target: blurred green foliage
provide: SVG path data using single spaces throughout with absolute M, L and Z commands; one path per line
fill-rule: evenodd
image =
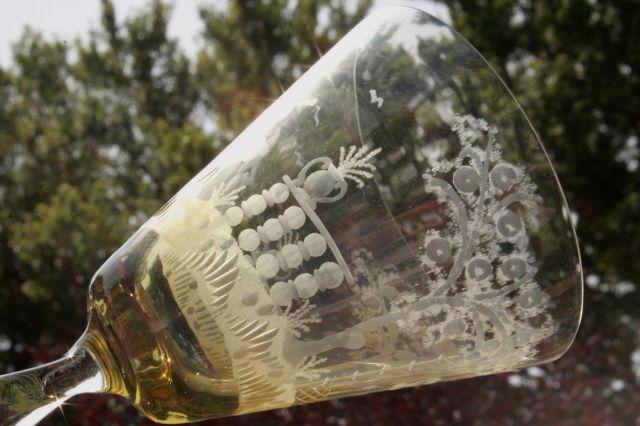
M 119 23 L 110 0 L 102 0 L 102 21 L 86 40 L 68 43 L 48 40 L 28 28 L 14 47 L 14 66 L 0 70 L 0 341 L 0 370 L 5 372 L 50 360 L 64 353 L 84 328 L 86 288 L 93 272 L 124 239 L 203 166 L 368 11 L 371 0 L 346 3 L 327 0 L 232 0 L 223 7 L 202 6 L 202 46 L 196 58 L 188 58 L 167 32 L 171 8 L 158 0 Z M 640 123 L 640 3 L 634 0 L 563 0 L 549 3 L 526 0 L 442 0 L 449 8 L 454 26 L 487 57 L 520 101 L 548 149 L 578 220 L 587 286 L 584 324 L 572 351 L 560 361 L 544 369 L 530 369 L 521 373 L 395 392 L 211 422 L 237 424 L 345 424 L 544 423 L 633 424 L 638 421 L 640 357 L 638 334 L 640 293 L 635 285 L 640 272 L 640 180 L 638 162 Z M 114 399 L 85 397 L 79 407 L 64 408 L 72 424 L 143 424 L 133 409 Z M 65 423 L 59 415 L 50 422 Z

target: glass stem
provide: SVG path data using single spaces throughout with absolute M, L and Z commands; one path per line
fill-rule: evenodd
M 98 364 L 91 354 L 81 344 L 76 344 L 65 357 L 50 363 L 22 371 L 0 376 L 0 425 L 34 425 L 55 409 L 62 406 L 63 402 L 75 395 L 86 393 L 103 392 L 106 387 L 106 381 Z

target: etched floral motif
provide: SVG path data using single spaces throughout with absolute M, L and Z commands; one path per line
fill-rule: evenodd
M 242 404 L 257 404 L 258 394 L 265 393 L 275 401 L 311 400 L 325 397 L 356 380 L 373 386 L 380 380 L 394 380 L 418 366 L 436 365 L 440 368 L 492 368 L 514 365 L 535 352 L 534 344 L 555 331 L 545 312 L 550 297 L 536 283 L 536 259 L 529 249 L 529 233 L 536 229 L 537 206 L 541 201 L 524 169 L 504 161 L 497 139 L 498 131 L 482 119 L 465 116 L 456 118 L 452 129 L 460 144 L 459 155 L 453 160 L 434 162 L 424 176 L 426 192 L 434 195 L 445 213 L 446 221 L 425 233 L 417 259 L 427 279 L 418 283 L 429 288 L 417 292 L 416 283 L 405 282 L 403 267 L 378 265 L 373 253 L 363 248 L 352 252 L 349 266 L 317 211 L 320 205 L 338 203 L 354 187 L 362 188 L 375 174 L 374 158 L 382 149 L 363 146 L 340 147 L 337 161 L 322 156 L 306 162 L 293 179 L 286 175 L 266 188 L 245 195 L 241 182 L 211 186 L 209 206 L 214 208 L 201 229 L 217 233 L 221 245 L 213 255 L 209 240 L 203 241 L 203 249 L 181 257 L 163 259 L 172 269 L 172 284 L 180 305 L 197 334 L 213 343 L 209 352 L 213 357 L 224 346 L 229 355 L 215 360 L 237 378 Z M 350 325 L 320 337 L 313 325 L 321 322 L 318 305 L 333 292 L 349 294 Z M 329 382 L 318 382 L 325 374 L 326 360 L 322 355 L 337 348 L 345 360 L 368 360 L 354 364 L 346 377 L 333 376 Z M 169 244 L 185 236 L 161 235 Z
M 292 311 L 292 304 L 289 304 L 283 313 L 287 319 L 287 323 L 291 334 L 299 339 L 302 335 L 302 334 L 310 330 L 309 325 L 321 322 L 321 319 L 314 315 L 309 314 L 316 308 L 316 305 L 310 304 L 309 300 L 305 300 L 299 308 Z
M 372 178 L 375 168 L 371 161 L 382 149 L 378 148 L 372 150 L 367 146 L 363 146 L 359 148 L 355 146 L 350 146 L 348 152 L 344 147 L 340 147 L 339 165 L 337 169 L 338 173 L 344 178 L 356 182 L 358 188 L 361 188 L 365 185 L 363 179 L 368 179 Z
M 502 151 L 497 141 L 498 129 L 489 125 L 485 120 L 468 115 L 455 117 L 453 128 L 460 144 L 459 156 L 450 161 L 433 161 L 431 169 L 424 174 L 426 192 L 435 195 L 446 212 L 447 219 L 441 228 L 427 231 L 423 240 L 421 260 L 426 272 L 432 279 L 431 299 L 443 298 L 425 309 L 399 319 L 396 324 L 404 331 L 418 328 L 422 322 L 430 322 L 429 331 L 423 336 L 423 344 L 427 347 L 448 338 L 459 346 L 459 355 L 468 358 L 479 356 L 499 356 L 522 357 L 532 354 L 533 349 L 531 343 L 551 334 L 555 328 L 547 321 L 533 328 L 528 321 L 532 317 L 545 318 L 544 308 L 548 303 L 548 297 L 534 280 L 537 272 L 535 258 L 529 249 L 529 238 L 527 228 L 535 230 L 536 223 L 527 219 L 535 216 L 541 200 L 534 185 L 523 168 L 506 162 L 502 158 Z M 497 349 L 507 349 L 499 355 Z

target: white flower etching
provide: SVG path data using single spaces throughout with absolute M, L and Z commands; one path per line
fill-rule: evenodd
M 369 179 L 373 176 L 372 172 L 376 170 L 371 161 L 381 150 L 381 148 L 371 149 L 367 146 L 358 147 L 352 144 L 347 151 L 344 147 L 340 147 L 340 151 L 339 164 L 337 168 L 338 173 L 345 179 L 353 180 L 359 189 L 364 186 L 364 179 Z
M 210 203 L 216 207 L 221 208 L 227 208 L 235 205 L 239 195 L 245 188 L 244 185 L 234 188 L 230 182 L 226 181 L 214 187 L 211 194 Z

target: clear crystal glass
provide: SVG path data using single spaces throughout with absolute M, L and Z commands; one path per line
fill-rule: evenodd
M 145 415 L 160 422 L 180 422 L 252 412 L 340 397 L 507 371 L 556 359 L 570 346 L 581 318 L 582 280 L 579 255 L 568 208 L 550 161 L 528 120 L 504 84 L 479 53 L 454 30 L 421 10 L 398 6 L 375 11 L 347 35 L 128 240 L 96 273 L 89 291 L 90 326 L 65 360 L 0 378 L 0 389 L 15 397 L 2 399 L 0 415 L 10 422 L 31 422 L 79 391 L 118 393 L 130 399 Z

